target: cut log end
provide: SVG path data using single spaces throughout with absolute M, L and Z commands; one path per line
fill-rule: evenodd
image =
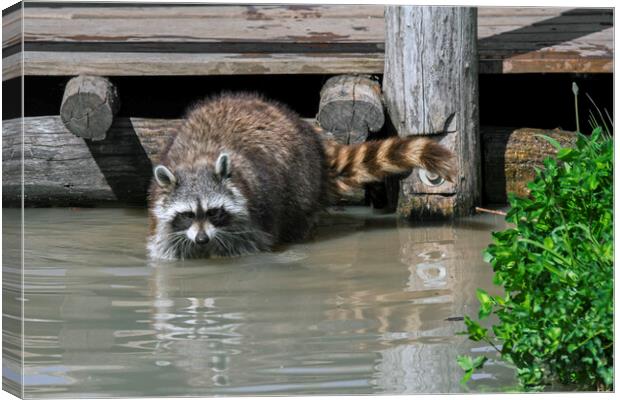
M 93 140 L 104 140 L 120 105 L 116 88 L 108 79 L 96 76 L 79 76 L 70 80 L 67 84 L 61 105 L 60 114 L 62 122 L 75 136 Z
M 365 141 L 369 132 L 378 132 L 382 127 L 385 119 L 381 95 L 381 88 L 379 83 L 366 77 L 342 75 L 330 78 L 321 89 L 321 99 L 317 119 L 322 128 L 333 133 L 337 140 L 342 143 L 357 143 Z
M 528 197 L 530 192 L 527 184 L 536 177 L 536 168 L 544 169 L 544 159 L 550 156 L 555 156 L 557 151 L 552 145 L 539 135 L 549 136 L 558 142 L 564 147 L 574 147 L 577 137 L 575 133 L 566 131 L 528 128 L 485 127 L 481 132 L 483 155 L 484 162 L 483 167 L 483 173 L 485 177 L 484 188 L 484 197 L 487 203 L 502 204 L 508 202 L 508 194 L 512 193 L 520 197 Z

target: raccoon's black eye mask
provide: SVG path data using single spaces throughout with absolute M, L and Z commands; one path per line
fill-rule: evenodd
M 223 208 L 213 208 L 207 210 L 205 214 L 208 221 L 212 224 L 217 227 L 228 225 L 230 222 L 231 217 L 229 213 Z
M 175 216 L 171 223 L 172 226 L 175 231 L 187 230 L 195 220 L 202 221 L 206 220 L 216 227 L 220 227 L 228 225 L 231 219 L 231 215 L 222 207 L 212 208 L 205 211 L 199 210 L 198 214 L 190 211 L 180 213 Z
M 183 231 L 189 229 L 193 222 L 195 216 L 193 212 L 185 212 L 177 214 L 172 221 L 171 225 L 174 231 Z

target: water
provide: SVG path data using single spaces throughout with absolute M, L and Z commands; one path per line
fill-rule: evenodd
M 367 209 L 354 207 L 324 215 L 314 238 L 308 242 L 283 248 L 271 253 L 233 259 L 154 263 L 145 258 L 146 213 L 142 210 L 114 209 L 26 209 L 25 214 L 25 271 L 24 376 L 26 397 L 89 397 L 321 394 L 391 394 L 507 391 L 515 388 L 514 370 L 498 361 L 493 350 L 455 333 L 464 330 L 462 316 L 477 314 L 476 287 L 500 293 L 491 283 L 492 269 L 482 261 L 481 251 L 490 241 L 489 231 L 505 227 L 501 217 L 487 215 L 468 218 L 452 224 L 427 224 L 415 226 L 396 221 L 393 215 L 378 215 Z M 454 359 L 460 354 L 487 355 L 493 361 L 466 386 L 458 384 L 463 374 Z M 20 211 L 4 209 L 4 243 L 13 243 L 19 232 Z M 18 254 L 5 251 L 5 287 L 16 274 L 8 266 L 18 264 Z M 16 377 L 20 370 L 5 361 L 5 376 Z M 6 329 L 19 329 L 18 323 L 5 320 Z

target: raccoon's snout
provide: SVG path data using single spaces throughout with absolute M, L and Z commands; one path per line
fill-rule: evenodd
M 210 240 L 208 235 L 204 232 L 200 232 L 196 235 L 195 240 L 195 242 L 200 245 L 203 245 L 208 243 L 209 241 Z

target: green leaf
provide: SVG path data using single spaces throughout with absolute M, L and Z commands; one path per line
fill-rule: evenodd
M 573 149 L 569 148 L 563 148 L 558 151 L 557 156 L 559 159 L 564 161 L 569 159 L 573 154 L 574 153 Z
M 467 316 L 465 316 L 464 321 L 468 329 L 469 339 L 475 341 L 479 341 L 487 337 L 487 329 L 482 327 L 481 325 L 476 322 L 472 320 Z
M 473 373 L 473 370 L 470 370 L 466 371 L 460 382 L 460 384 L 465 385 L 470 379 Z
M 613 139 L 597 130 L 590 138 L 578 133 L 576 146 L 563 150 L 556 141 L 550 141 L 558 150 L 559 163 L 550 157 L 544 161 L 545 169 L 538 171 L 533 181 L 529 183 L 530 194 L 527 199 L 508 194 L 511 207 L 505 220 L 512 225 L 503 231 L 492 233 L 492 244 L 487 247 L 483 257 L 493 271 L 493 283 L 501 286 L 505 294 L 491 297 L 485 290 L 476 290 L 476 296 L 480 304 L 478 316 L 481 320 L 493 314 L 497 321 L 492 327 L 493 339 L 488 335 L 489 330 L 465 315 L 465 322 L 469 339 L 494 346 L 499 343 L 502 360 L 514 364 L 518 372 L 519 380 L 526 390 L 540 389 L 551 382 L 578 386 L 581 391 L 613 387 L 613 320 L 614 312 L 613 179 Z M 474 370 L 485 365 L 482 357 L 464 359 L 465 374 L 463 381 L 470 379 Z
M 494 302 L 493 298 L 487 294 L 483 289 L 477 289 L 476 294 L 480 304 L 479 314 L 478 315 L 479 319 L 483 319 L 487 317 L 491 313 L 493 308 Z
M 474 368 L 474 362 L 470 356 L 457 356 L 457 362 L 460 367 L 465 371 L 466 371 L 470 370 Z
M 493 304 L 493 300 L 491 296 L 485 291 L 481 289 L 477 289 L 476 291 L 476 295 L 481 305 L 490 304 L 488 303 Z
M 559 338 L 562 332 L 562 330 L 558 327 L 554 327 L 547 330 L 547 334 L 551 339 L 555 340 Z
M 483 252 L 483 261 L 487 263 L 491 263 L 494 258 L 494 256 L 490 253 L 488 249 Z
M 476 369 L 481 369 L 484 365 L 488 359 L 486 356 L 477 356 L 473 361 L 473 368 Z

